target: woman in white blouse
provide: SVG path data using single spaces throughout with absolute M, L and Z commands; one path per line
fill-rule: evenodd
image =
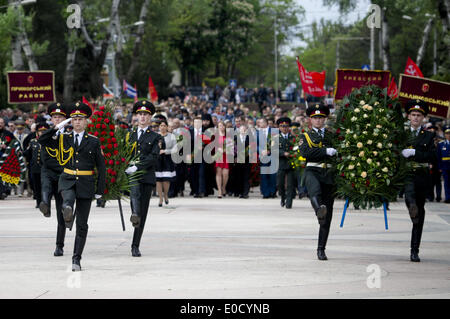
M 158 159 L 157 165 L 155 173 L 156 177 L 156 182 L 157 190 L 159 197 L 159 207 L 161 207 L 163 202 L 163 196 L 166 205 L 169 203 L 168 198 L 168 194 L 170 186 L 170 182 L 174 181 L 176 174 L 175 165 L 171 157 L 172 153 L 176 151 L 176 146 L 177 142 L 174 134 L 168 132 L 168 124 L 166 119 L 161 118 L 160 121 L 159 131 L 160 135 L 164 138 L 164 142 L 161 146 L 160 155 Z

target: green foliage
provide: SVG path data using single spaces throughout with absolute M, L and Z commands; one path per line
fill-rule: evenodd
M 395 201 L 398 193 L 403 187 L 405 177 L 409 171 L 407 163 L 401 155 L 401 150 L 407 147 L 408 135 L 404 128 L 404 120 L 401 109 L 401 105 L 397 99 L 393 100 L 387 96 L 386 89 L 381 89 L 376 86 L 368 86 L 355 90 L 342 100 L 337 111 L 334 126 L 338 156 L 336 181 L 338 197 L 348 199 L 356 205 L 365 208 L 380 207 L 384 201 Z

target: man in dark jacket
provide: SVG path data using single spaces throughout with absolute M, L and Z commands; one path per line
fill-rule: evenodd
M 54 197 L 56 209 L 57 223 L 56 247 L 54 252 L 54 256 L 63 256 L 64 250 L 63 252 L 66 230 L 66 226 L 62 212 L 62 206 L 63 200 L 61 195 L 58 190 L 58 186 L 59 178 L 63 171 L 63 168 L 58 161 L 59 155 L 58 147 L 42 147 L 42 151 L 41 186 L 41 201 L 39 205 L 39 208 L 42 214 L 47 218 L 51 216 L 51 198 Z M 49 105 L 47 110 L 49 115 L 51 116 L 51 122 L 55 127 L 67 118 L 67 112 L 64 106 L 60 103 L 54 103 Z M 55 134 L 65 134 L 65 128 L 63 128 Z
M 305 132 L 301 139 L 300 152 L 307 162 L 304 173 L 305 183 L 311 203 L 317 217 L 320 226 L 319 230 L 317 256 L 319 260 L 327 260 L 325 250 L 330 228 L 332 218 L 333 210 L 335 187 L 334 169 L 331 164 L 331 158 L 337 153 L 332 144 L 332 133 L 325 129 L 325 122 L 329 112 L 329 108 L 321 103 L 316 105 L 312 105 L 306 110 L 306 114 L 311 118 L 312 129 L 308 132 Z
M 293 136 L 289 131 L 289 129 L 291 122 L 290 118 L 286 117 L 277 120 L 277 124 L 279 128 L 280 132 L 279 139 L 279 167 L 277 177 L 277 183 L 279 194 L 281 197 L 281 207 L 286 206 L 287 210 L 292 208 L 293 197 L 295 196 L 294 186 L 295 188 L 295 171 L 290 163 L 289 157 L 290 147 L 292 147 L 292 140 Z
M 42 146 L 38 142 L 39 137 L 45 130 L 49 129 L 49 125 L 45 122 L 41 122 L 36 125 L 36 138 L 31 139 L 27 149 L 25 150 L 24 154 L 30 167 L 31 174 L 31 178 L 34 197 L 36 201 L 36 208 L 38 208 L 41 201 L 41 180 L 42 158 Z
M 73 222 L 75 217 L 73 213 L 75 207 L 76 223 L 76 232 L 72 262 L 72 271 L 80 271 L 81 267 L 80 263 L 81 257 L 86 241 L 88 230 L 88 219 L 91 207 L 91 203 L 94 198 L 98 199 L 103 195 L 106 184 L 106 176 L 105 161 L 98 138 L 85 132 L 87 125 L 87 120 L 92 114 L 91 108 L 87 105 L 83 103 L 78 102 L 67 107 L 71 117 L 57 125 L 56 128 L 48 130 L 40 137 L 39 142 L 46 147 L 52 147 L 58 150 L 58 161 L 60 165 L 64 167 L 63 172 L 59 177 L 58 190 L 61 194 L 63 199 L 63 216 L 68 228 Z M 57 131 L 67 125 L 70 120 L 73 127 L 73 132 L 69 134 L 62 134 L 56 135 Z M 97 171 L 97 182 L 95 179 L 95 168 Z
M 150 125 L 152 116 L 155 112 L 155 107 L 150 101 L 137 101 L 133 108 L 133 113 L 137 114 L 138 120 L 138 127 L 132 130 L 129 136 L 129 142 L 133 147 L 132 151 L 134 156 L 138 157 L 137 163 L 131 163 L 125 172 L 130 175 L 138 171 L 145 171 L 142 177 L 136 184 L 131 186 L 131 190 L 130 194 L 132 213 L 130 220 L 134 227 L 134 233 L 131 247 L 132 257 L 141 257 L 139 247 L 147 216 L 152 189 L 156 184 L 155 170 L 158 156 L 160 151 L 160 145 L 163 140 L 159 134 L 152 131 Z
M 426 198 L 431 188 L 431 176 L 429 170 L 429 164 L 436 161 L 436 149 L 434 141 L 434 133 L 423 129 L 422 125 L 423 121 L 429 110 L 427 103 L 421 100 L 409 100 L 405 105 L 406 112 L 410 123 L 409 129 L 411 133 L 412 143 L 409 148 L 402 150 L 402 156 L 412 162 L 413 170 L 413 174 L 406 179 L 405 184 L 405 200 L 413 225 L 411 239 L 411 245 L 410 260 L 413 262 L 420 262 L 419 251 L 425 215 L 425 207 Z

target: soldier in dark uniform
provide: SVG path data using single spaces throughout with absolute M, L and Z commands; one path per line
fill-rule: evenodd
M 445 139 L 438 143 L 437 152 L 438 167 L 443 177 L 444 185 L 445 203 L 450 203 L 450 125 L 443 128 Z
M 279 167 L 277 175 L 277 183 L 279 194 L 281 197 L 281 207 L 286 206 L 287 210 L 292 208 L 292 202 L 295 195 L 295 171 L 292 166 L 290 162 L 289 157 L 290 148 L 292 145 L 292 139 L 293 137 L 289 130 L 292 121 L 288 117 L 284 117 L 277 120 L 277 124 L 279 128 L 280 132 L 279 139 Z M 287 178 L 287 190 L 285 186 Z
M 145 224 L 148 212 L 150 198 L 152 193 L 152 189 L 156 184 L 155 170 L 157 161 L 160 151 L 160 143 L 163 143 L 163 140 L 159 134 L 152 131 L 150 125 L 152 116 L 155 112 L 155 107 L 151 102 L 145 101 L 138 101 L 133 108 L 133 113 L 137 114 L 138 120 L 138 127 L 133 129 L 129 136 L 129 142 L 133 147 L 133 155 L 139 157 L 136 163 L 127 168 L 126 173 L 131 174 L 137 171 L 144 171 L 145 173 L 136 185 L 132 186 L 130 194 L 132 213 L 130 220 L 134 227 L 134 233 L 131 247 L 132 257 L 141 257 L 139 247 Z
M 79 102 L 69 106 L 70 118 L 60 123 L 54 128 L 47 131 L 40 137 L 39 142 L 44 146 L 54 148 L 58 150 L 58 161 L 63 168 L 63 172 L 60 176 L 58 184 L 58 190 L 61 194 L 63 199 L 63 216 L 67 227 L 71 227 L 75 217 L 76 227 L 76 232 L 72 262 L 72 271 L 80 271 L 81 267 L 80 263 L 81 257 L 86 241 L 88 230 L 88 219 L 93 198 L 101 198 L 105 189 L 105 182 L 106 175 L 105 162 L 98 138 L 85 132 L 87 125 L 87 120 L 91 115 L 92 111 L 88 105 Z M 70 120 L 73 127 L 73 132 L 69 134 L 62 134 L 56 135 L 57 131 L 67 125 Z M 95 168 L 97 171 L 97 182 L 95 179 Z
M 317 217 L 320 226 L 319 230 L 317 256 L 319 260 L 327 260 L 325 249 L 332 219 L 335 189 L 335 185 L 334 170 L 331 164 L 331 158 L 336 154 L 336 150 L 332 144 L 332 133 L 325 129 L 325 121 L 329 114 L 329 108 L 322 104 L 309 106 L 305 113 L 311 118 L 312 129 L 308 132 L 305 132 L 301 138 L 300 153 L 305 158 L 307 163 L 304 172 L 305 185 L 308 192 L 311 203 Z
M 422 233 L 425 215 L 425 205 L 426 199 L 431 187 L 431 178 L 429 170 L 429 164 L 435 160 L 436 154 L 436 150 L 434 142 L 434 133 L 427 131 L 422 128 L 422 123 L 425 117 L 428 113 L 428 107 L 427 103 L 421 100 L 409 100 L 405 106 L 411 126 L 407 129 L 411 131 L 412 139 L 412 143 L 409 148 L 402 150 L 402 155 L 410 161 L 412 161 L 413 171 L 413 175 L 406 178 L 405 185 L 405 200 L 413 225 L 411 240 L 411 251 L 410 260 L 414 262 L 421 262 L 418 256 Z
M 57 224 L 56 247 L 54 252 L 54 256 L 63 256 L 63 251 L 66 229 L 62 211 L 62 197 L 58 190 L 58 184 L 59 178 L 63 170 L 63 168 L 57 159 L 59 154 L 57 148 L 47 147 L 42 147 L 42 153 L 41 157 L 42 161 L 41 176 L 41 189 L 42 187 L 41 200 L 39 207 L 41 213 L 46 217 L 51 217 L 51 198 L 54 196 L 57 213 Z M 47 111 L 51 117 L 51 121 L 54 126 L 58 125 L 68 117 L 64 106 L 60 103 L 54 103 L 49 105 Z M 56 133 L 59 134 L 65 134 L 65 128 L 63 128 Z
M 30 142 L 27 149 L 25 150 L 24 154 L 27 159 L 27 162 L 30 163 L 31 179 L 33 183 L 34 198 L 36 201 L 36 208 L 38 208 L 41 201 L 41 179 L 42 157 L 42 146 L 38 142 L 39 137 L 45 130 L 49 129 L 49 125 L 45 122 L 41 122 L 36 124 L 36 138 L 33 138 Z

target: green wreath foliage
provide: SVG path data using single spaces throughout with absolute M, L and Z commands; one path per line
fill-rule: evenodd
M 382 89 L 376 86 L 366 86 L 355 90 L 340 102 L 336 111 L 336 119 L 332 126 L 335 132 L 335 143 L 338 154 L 336 183 L 337 187 L 337 197 L 345 199 L 364 209 L 376 208 L 382 206 L 383 202 L 395 201 L 399 192 L 403 187 L 405 178 L 410 170 L 406 161 L 401 155 L 401 150 L 405 149 L 410 135 L 404 130 L 405 122 L 402 112 L 401 105 L 397 99 L 391 99 L 387 94 L 387 89 Z

